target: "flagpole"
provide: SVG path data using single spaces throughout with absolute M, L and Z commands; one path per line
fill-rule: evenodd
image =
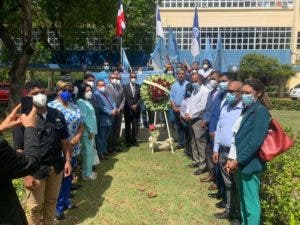
M 121 35 L 120 38 L 120 61 L 122 65 L 123 63 L 123 55 L 122 48 L 123 50 L 122 44 L 123 46 L 123 40 Z

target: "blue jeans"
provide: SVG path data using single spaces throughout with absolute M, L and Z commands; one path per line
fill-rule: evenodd
M 108 152 L 108 144 L 109 138 L 112 132 L 112 127 L 99 127 L 97 136 L 98 146 L 97 150 L 98 154 L 98 155 L 103 156 L 103 154 Z

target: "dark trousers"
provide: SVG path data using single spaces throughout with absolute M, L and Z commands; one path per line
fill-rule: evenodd
M 184 126 L 180 118 L 180 113 L 177 113 L 172 110 L 173 112 L 173 119 L 176 126 L 177 131 L 178 135 L 178 145 L 183 146 L 184 146 L 185 142 L 185 135 Z
M 109 138 L 108 152 L 114 151 L 114 150 L 119 144 L 120 134 L 122 119 L 122 114 L 115 116 L 113 122 L 112 127 L 112 131 Z
M 128 144 L 132 144 L 136 143 L 137 139 L 136 137 L 138 133 L 138 129 L 139 113 L 127 113 L 129 114 L 124 114 L 125 120 L 125 133 L 126 143 Z

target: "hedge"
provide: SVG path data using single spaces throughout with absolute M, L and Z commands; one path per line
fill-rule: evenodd
M 287 224 L 292 225 L 300 224 L 300 151 L 299 153 L 300 145 L 300 136 L 298 136 L 294 146 L 286 153 L 279 156 L 267 164 L 267 168 L 262 178 L 261 203 L 263 212 L 262 215 L 264 225 L 269 225 L 278 224 L 283 225 Z
M 279 110 L 296 111 L 300 111 L 300 101 L 296 100 L 287 99 L 273 98 L 272 98 L 270 99 L 271 103 L 271 109 L 274 110 Z

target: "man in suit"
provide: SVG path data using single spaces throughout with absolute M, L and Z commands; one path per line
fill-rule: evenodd
M 125 128 L 126 140 L 127 146 L 131 146 L 132 145 L 137 146 L 137 141 L 136 136 L 138 132 L 138 124 L 140 113 L 140 105 L 141 101 L 140 92 L 140 85 L 136 84 L 137 77 L 136 73 L 132 71 L 129 77 L 130 81 L 131 82 L 125 85 L 124 86 L 125 106 L 124 106 Z
M 117 109 L 115 103 L 111 98 L 108 92 L 107 92 L 105 83 L 102 79 L 97 82 L 97 91 L 95 91 L 95 95 L 97 99 L 98 105 L 98 118 L 99 118 L 97 126 L 98 128 L 98 132 L 97 136 L 99 145 L 99 149 L 97 149 L 100 161 L 101 160 L 103 160 L 108 159 L 104 156 L 109 154 L 108 153 L 108 140 L 110 135 L 112 131 L 113 118 L 114 118 L 117 112 Z
M 110 75 L 110 83 L 107 87 L 107 91 L 116 105 L 116 114 L 113 121 L 112 128 L 112 134 L 110 135 L 109 142 L 109 152 L 117 151 L 121 150 L 117 147 L 119 143 L 120 134 L 122 118 L 122 113 L 124 108 L 125 102 L 125 100 L 122 86 L 118 84 L 119 74 L 117 70 L 114 70 Z

